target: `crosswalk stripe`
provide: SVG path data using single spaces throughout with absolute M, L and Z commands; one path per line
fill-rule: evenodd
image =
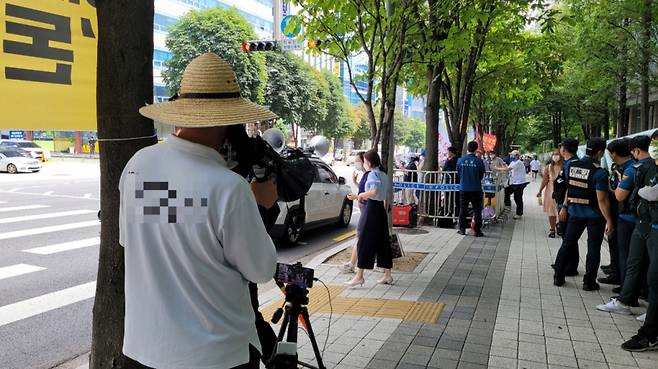
M 25 264 L 18 264 L 5 267 L 0 267 L 0 280 L 13 277 L 31 273 L 43 270 L 47 269 L 46 268 Z
M 7 218 L 0 218 L 0 224 L 4 224 L 11 223 L 27 221 L 52 218 L 62 217 L 95 213 L 95 210 L 73 210 L 69 211 L 50 213 L 23 216 Z
M 91 282 L 47 294 L 0 307 L 0 326 L 2 326 L 62 307 L 94 297 L 96 286 L 96 281 Z
M 6 212 L 23 210 L 27 210 L 40 209 L 50 207 L 47 205 L 25 205 L 27 206 L 22 206 L 10 207 L 0 208 L 0 212 Z
M 97 219 L 92 221 L 89 221 L 73 223 L 59 225 L 53 226 L 36 228 L 24 230 L 8 232 L 4 233 L 0 233 L 0 240 L 22 237 L 66 230 L 69 230 L 94 226 L 100 225 Z
M 42 255 L 46 255 L 78 249 L 87 247 L 96 246 L 100 244 L 100 238 L 98 237 L 91 238 L 85 239 L 69 242 L 40 247 L 22 250 L 24 252 Z

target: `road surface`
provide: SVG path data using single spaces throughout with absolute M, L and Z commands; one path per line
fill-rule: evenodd
M 99 173 L 98 160 L 48 162 L 40 173 L 10 175 L 0 172 L 0 369 L 49 368 L 90 350 L 92 311 L 98 262 L 100 224 L 97 218 L 99 206 Z M 353 229 L 358 218 L 356 213 L 348 230 L 329 227 L 311 231 L 302 236 L 300 245 L 290 248 L 279 248 L 279 260 L 285 262 L 308 261 L 319 252 L 335 244 L 334 239 Z M 337 174 L 345 176 L 351 173 L 350 168 L 339 168 Z

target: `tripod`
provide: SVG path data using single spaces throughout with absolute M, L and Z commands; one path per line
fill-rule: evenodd
M 326 369 L 323 363 L 319 348 L 312 328 L 307 307 L 309 302 L 307 289 L 296 286 L 292 284 L 288 284 L 285 288 L 285 309 L 279 308 L 272 318 L 272 323 L 277 324 L 283 313 L 283 319 L 277 339 L 278 346 L 269 362 L 274 364 L 273 369 L 296 369 L 300 365 L 307 368 L 314 369 Z M 296 349 L 298 333 L 298 323 L 301 316 L 306 325 L 307 330 L 313 349 L 318 367 L 299 361 L 297 352 L 279 353 L 278 349 L 283 341 L 287 329 L 287 336 L 285 342 L 294 344 Z

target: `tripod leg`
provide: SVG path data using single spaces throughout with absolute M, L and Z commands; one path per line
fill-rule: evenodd
M 312 328 L 307 308 L 305 306 L 301 308 L 301 314 L 306 323 L 309 337 L 312 345 L 318 366 L 318 369 L 326 369 L 323 363 L 321 355 L 319 348 L 317 344 L 316 338 Z

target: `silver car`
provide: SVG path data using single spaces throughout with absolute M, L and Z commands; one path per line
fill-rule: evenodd
M 5 150 L 0 152 L 0 172 L 16 173 L 21 172 L 37 172 L 41 170 L 42 166 L 40 161 L 31 157 L 27 157 L 22 153 L 16 150 Z

